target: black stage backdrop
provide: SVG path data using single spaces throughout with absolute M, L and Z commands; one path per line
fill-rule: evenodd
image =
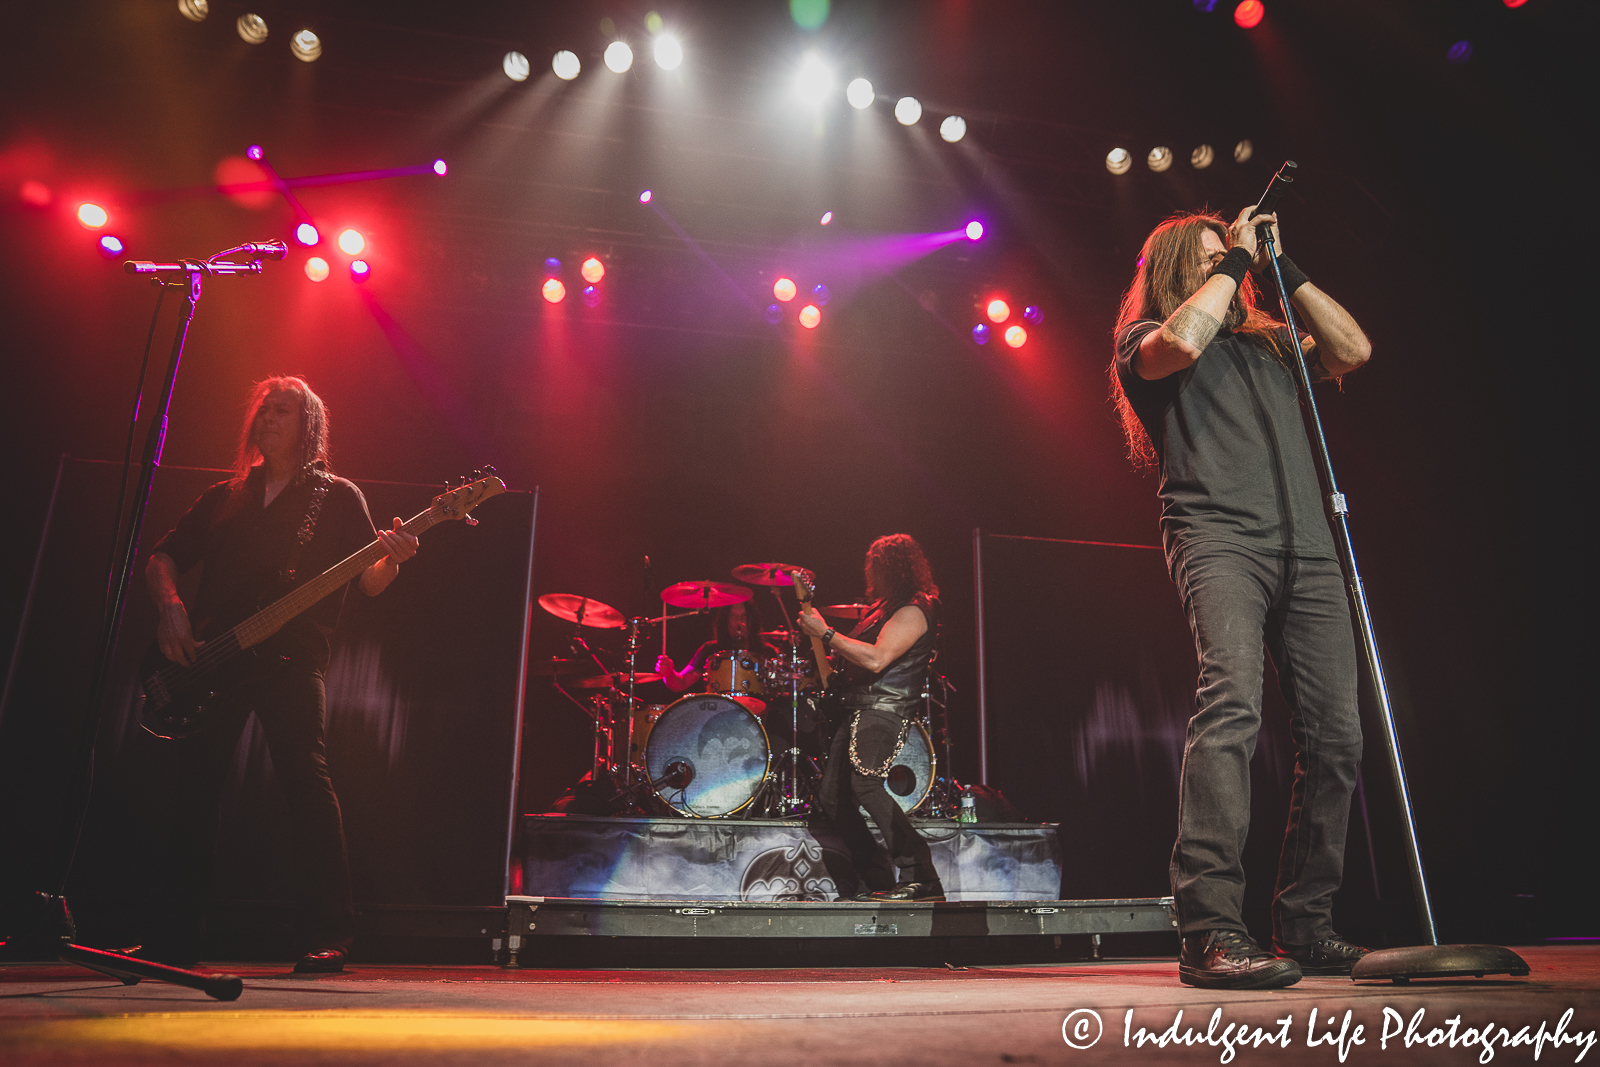
M 16 5 L 0 54 L 0 272 L 15 543 L 36 544 L 58 456 L 120 457 L 154 293 L 99 256 L 71 205 L 104 194 L 136 259 L 206 255 L 244 240 L 292 236 L 295 215 L 279 198 L 235 199 L 213 193 L 220 163 L 259 143 L 283 176 L 450 162 L 450 174 L 299 188 L 298 200 L 325 230 L 364 229 L 374 270 L 360 287 L 325 243 L 335 276 L 310 283 L 302 249 L 258 276 L 209 281 L 179 380 L 167 462 L 212 467 L 231 453 L 247 383 L 275 372 L 305 373 L 332 407 L 335 460 L 342 470 L 428 483 L 492 461 L 515 489 L 541 485 L 540 563 L 535 592 L 587 593 L 633 615 L 659 609 L 660 587 L 771 559 L 815 568 L 825 604 L 859 597 L 861 553 L 873 536 L 904 530 L 924 541 L 945 594 L 944 668 L 957 686 L 957 775 L 975 777 L 972 530 L 1142 544 L 1156 539 L 1154 480 L 1131 469 L 1106 396 L 1111 327 L 1145 233 L 1172 210 L 1252 204 L 1285 158 L 1301 165 L 1284 217 L 1284 244 L 1315 283 L 1346 305 L 1375 341 L 1372 364 L 1322 395 L 1323 411 L 1389 668 L 1444 939 L 1455 941 L 1596 933 L 1582 850 L 1596 809 L 1583 772 L 1593 733 L 1587 519 L 1588 391 L 1566 366 L 1582 359 L 1590 254 L 1566 223 L 1583 212 L 1571 144 L 1582 114 L 1579 2 L 1274 3 L 1255 32 L 1233 25 L 1228 4 L 840 1 L 818 35 L 797 31 L 783 2 L 687 3 L 661 12 L 694 46 L 670 79 L 641 59 L 626 78 L 603 70 L 601 18 L 639 36 L 645 3 L 431 5 L 363 0 L 296 5 L 327 43 L 322 61 L 302 65 L 287 53 L 288 12 L 258 49 L 239 41 L 224 12 L 192 25 L 167 4 Z M 1110 814 L 1139 821 L 1139 840 L 1081 849 L 1139 893 L 1162 888 L 1172 799 L 1138 730 L 1178 712 L 1181 614 L 1155 572 L 1127 593 L 1076 596 L 1077 626 L 1144 611 L 1174 642 L 1148 651 L 1172 691 L 1120 722 L 1146 773 L 1094 774 L 1095 796 L 1074 798 L 1073 763 L 999 771 L 1075 720 L 1056 683 L 1083 673 L 1054 596 L 1015 624 L 1053 652 L 1026 658 L 1034 696 L 1000 710 L 995 783 L 1043 816 L 1087 811 L 1085 832 L 1108 833 Z M 520 810 L 540 811 L 589 766 L 587 719 L 540 679 L 529 681 Z M 780 99 L 798 56 L 809 47 L 929 106 L 930 119 L 900 128 L 884 106 L 799 120 Z M 1401 925 L 1341 932 L 1405 937 L 1409 900 L 1381 765 L 1369 747 L 1366 786 L 1383 890 Z M 979 216 L 991 232 L 874 275 L 847 241 L 947 231 Z M 968 332 L 993 291 L 1045 311 L 1025 349 L 974 345 Z M 835 287 L 815 332 L 761 318 L 781 273 Z M 27 547 L 0 558 L 0 638 L 14 634 L 32 565 Z M 570 627 L 536 611 L 529 658 L 564 652 Z M 577 263 L 595 253 L 608 263 L 598 307 L 578 301 Z M 570 296 L 558 306 L 538 298 L 546 257 L 559 257 Z M 585 74 L 559 85 L 544 65 L 558 47 L 581 53 Z M 508 48 L 531 56 L 536 75 L 519 86 L 499 72 Z M 1263 808 L 1251 848 L 1275 849 L 1283 816 Z M 968 138 L 944 145 L 930 118 L 964 112 Z M 1133 171 L 1114 178 L 1103 164 L 1114 145 L 1133 151 Z M 1158 144 L 1174 148 L 1175 166 L 1154 174 L 1141 161 Z M 87 541 L 75 562 L 96 577 L 105 553 Z M 26 180 L 55 191 L 43 208 L 20 199 Z M 701 636 L 685 625 L 668 635 L 679 656 Z M 1218 150 L 1207 170 L 1186 162 L 1201 141 Z M 1365 851 L 1353 846 L 1348 887 L 1364 881 Z M 155 330 L 158 355 L 171 335 L 172 301 Z M 1445 59 L 1463 38 L 1476 47 L 1469 63 Z M 1230 148 L 1244 137 L 1256 154 L 1236 164 Z
M 478 527 L 447 521 L 425 532 L 419 554 L 381 597 L 347 594 L 327 676 L 329 765 L 342 805 L 357 904 L 492 906 L 502 902 L 510 841 L 522 664 L 536 492 L 512 492 L 488 499 L 475 510 Z M 72 799 L 72 753 L 87 700 L 104 561 L 121 465 L 64 459 L 25 632 L 0 726 L 0 799 L 5 807 L 7 890 L 47 886 Z M 155 613 L 136 575 L 97 746 L 96 782 L 69 893 L 85 938 L 113 943 L 136 942 L 151 858 L 158 854 L 172 778 L 171 745 L 149 736 L 132 720 L 133 670 L 154 636 Z M 259 727 L 251 720 L 235 755 L 235 771 L 225 792 L 213 893 L 222 901 L 292 900 L 287 818 Z M 153 545 L 204 488 L 229 474 L 223 471 L 166 467 L 157 477 L 142 541 Z M 363 480 L 361 486 L 376 522 L 409 517 L 426 508 L 440 488 Z M 198 568 L 180 586 L 192 593 Z

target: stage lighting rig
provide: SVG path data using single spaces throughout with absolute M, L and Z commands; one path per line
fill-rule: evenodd
M 940 124 L 939 131 L 941 138 L 948 143 L 957 143 L 963 139 L 967 131 L 967 124 L 963 117 L 956 115 L 949 115 Z
M 1122 147 L 1117 147 L 1108 152 L 1105 162 L 1107 170 L 1114 175 L 1124 175 L 1131 169 L 1132 161 L 1131 153 Z
M 89 202 L 80 205 L 76 213 L 77 220 L 87 229 L 98 229 L 105 226 L 109 220 L 108 212 L 102 206 Z
M 297 242 L 306 247 L 312 247 L 320 243 L 320 234 L 316 226 L 308 222 L 303 222 L 296 226 L 295 237 Z
M 1190 159 L 1191 165 L 1196 169 L 1206 169 L 1213 163 L 1215 155 L 1214 150 L 1209 144 L 1201 144 L 1192 151 Z
M 1172 154 L 1170 148 L 1163 146 L 1159 146 L 1151 149 L 1147 155 L 1147 164 L 1152 172 L 1161 173 L 1169 169 L 1172 163 Z
M 1236 145 L 1233 152 L 1234 158 L 1237 163 L 1244 163 L 1253 157 L 1253 145 L 1251 141 L 1247 139 L 1242 139 Z
M 512 50 L 505 53 L 502 62 L 502 70 L 509 79 L 515 82 L 525 81 L 531 73 L 531 64 L 527 57 L 519 51 Z
M 358 231 L 354 229 L 346 229 L 338 235 L 337 242 L 339 248 L 348 255 L 355 256 L 364 251 L 366 244 L 364 236 Z
M 299 60 L 309 63 L 321 57 L 323 46 L 318 35 L 309 29 L 303 29 L 293 35 L 291 39 L 291 52 Z
M 178 7 L 181 14 L 187 19 L 194 22 L 201 22 L 209 15 L 209 5 L 208 0 L 178 0 Z
M 330 267 L 327 261 L 320 257 L 314 256 L 307 259 L 304 270 L 308 278 L 314 282 L 321 282 L 326 280 L 330 272 Z
M 618 40 L 609 44 L 604 53 L 604 61 L 608 69 L 618 74 L 626 73 L 632 66 L 634 57 L 632 49 L 625 42 Z
M 268 37 L 268 28 L 264 18 L 251 12 L 240 15 L 236 22 L 236 28 L 239 35 L 247 44 L 262 44 Z
M 854 79 L 846 86 L 846 99 L 852 107 L 858 110 L 862 110 L 871 106 L 875 98 L 874 90 L 871 82 L 862 76 Z
M 559 79 L 567 81 L 575 79 L 581 71 L 581 61 L 575 53 L 569 50 L 562 50 L 555 53 L 552 59 L 552 71 Z
M 668 34 L 662 34 L 656 37 L 652 50 L 655 61 L 660 68 L 670 71 L 678 68 L 684 59 L 682 45 L 674 35 Z
M 1264 17 L 1264 5 L 1261 0 L 1242 0 L 1234 10 L 1234 20 L 1241 28 L 1250 29 L 1258 25 Z
M 916 98 L 909 96 L 904 96 L 897 101 L 894 111 L 895 117 L 898 122 L 908 127 L 916 124 L 922 116 L 922 106 Z

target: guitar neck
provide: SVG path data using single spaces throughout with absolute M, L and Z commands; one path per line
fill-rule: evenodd
M 304 583 L 285 596 L 234 627 L 225 636 L 233 636 L 241 649 L 251 647 L 265 640 L 290 621 L 357 577 L 362 572 L 385 556 L 387 551 L 379 540 L 374 541 L 316 577 Z M 405 531 L 417 536 L 441 520 L 430 507 L 403 525 Z

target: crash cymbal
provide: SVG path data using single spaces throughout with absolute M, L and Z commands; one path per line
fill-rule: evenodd
M 622 628 L 625 624 L 623 615 L 616 609 L 598 601 L 578 595 L 551 593 L 538 597 L 538 604 L 549 613 L 564 620 L 595 628 L 611 629 Z
M 872 604 L 838 604 L 821 606 L 816 609 L 822 615 L 836 618 L 851 619 L 861 619 L 871 612 Z
M 781 629 L 777 630 L 760 632 L 759 637 L 772 641 L 792 641 L 793 635 L 789 630 Z
M 580 688 L 604 688 L 613 686 L 619 689 L 627 688 L 629 677 L 626 672 L 617 672 L 583 679 L 574 684 Z M 643 684 L 660 680 L 661 675 L 656 673 L 639 672 L 633 675 L 634 684 Z
M 794 565 L 779 563 L 761 563 L 736 566 L 731 575 L 739 581 L 754 585 L 775 586 L 789 586 L 792 582 L 791 575 L 796 571 L 800 571 L 813 586 L 815 582 L 815 575 L 805 568 Z
M 712 581 L 686 581 L 664 588 L 660 595 L 664 602 L 676 607 L 701 609 L 723 607 L 749 600 L 753 594 L 749 589 L 729 583 Z
M 589 673 L 596 669 L 593 659 L 565 659 L 558 656 L 543 660 L 530 660 L 528 669 L 530 674 L 538 676 L 560 676 Z

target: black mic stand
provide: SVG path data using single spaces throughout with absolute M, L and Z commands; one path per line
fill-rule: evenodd
M 242 980 L 236 976 L 207 974 L 75 944 L 76 928 L 64 893 L 90 803 L 95 745 L 117 639 L 135 566 L 142 529 L 168 428 L 168 416 L 184 345 L 206 277 L 262 272 L 262 257 L 282 258 L 287 250 L 281 241 L 236 246 L 205 260 L 191 259 L 173 263 L 125 261 L 123 270 L 130 274 L 150 274 L 158 287 L 170 285 L 185 289 L 185 298 L 176 330 L 158 404 L 146 436 L 138 485 L 130 509 L 127 529 L 123 532 L 121 513 L 114 518 L 114 573 L 108 576 L 109 598 L 104 610 L 90 692 L 71 772 L 77 780 L 70 820 L 70 836 L 59 859 L 59 874 L 50 890 L 38 890 L 30 900 L 32 931 L 25 944 L 49 944 L 57 958 L 108 975 L 129 986 L 148 978 L 199 989 L 215 999 L 233 1001 L 242 994 Z M 241 251 L 251 258 L 243 262 L 226 261 L 222 257 Z
M 1294 369 L 1316 461 L 1326 491 L 1331 524 L 1383 726 L 1390 768 L 1400 807 L 1410 872 L 1426 946 L 1379 950 L 1368 954 L 1355 964 L 1352 979 L 1390 979 L 1403 984 L 1411 979 L 1503 973 L 1527 975 L 1528 964 L 1508 949 L 1485 945 L 1439 945 L 1417 838 L 1411 801 L 1392 709 L 1374 629 L 1349 530 L 1347 499 L 1338 489 L 1305 358 L 1270 225 L 1258 225 L 1256 234 L 1269 260 L 1294 355 Z M 1255 214 L 1271 214 L 1292 180 L 1296 164 L 1289 160 L 1274 177 Z

